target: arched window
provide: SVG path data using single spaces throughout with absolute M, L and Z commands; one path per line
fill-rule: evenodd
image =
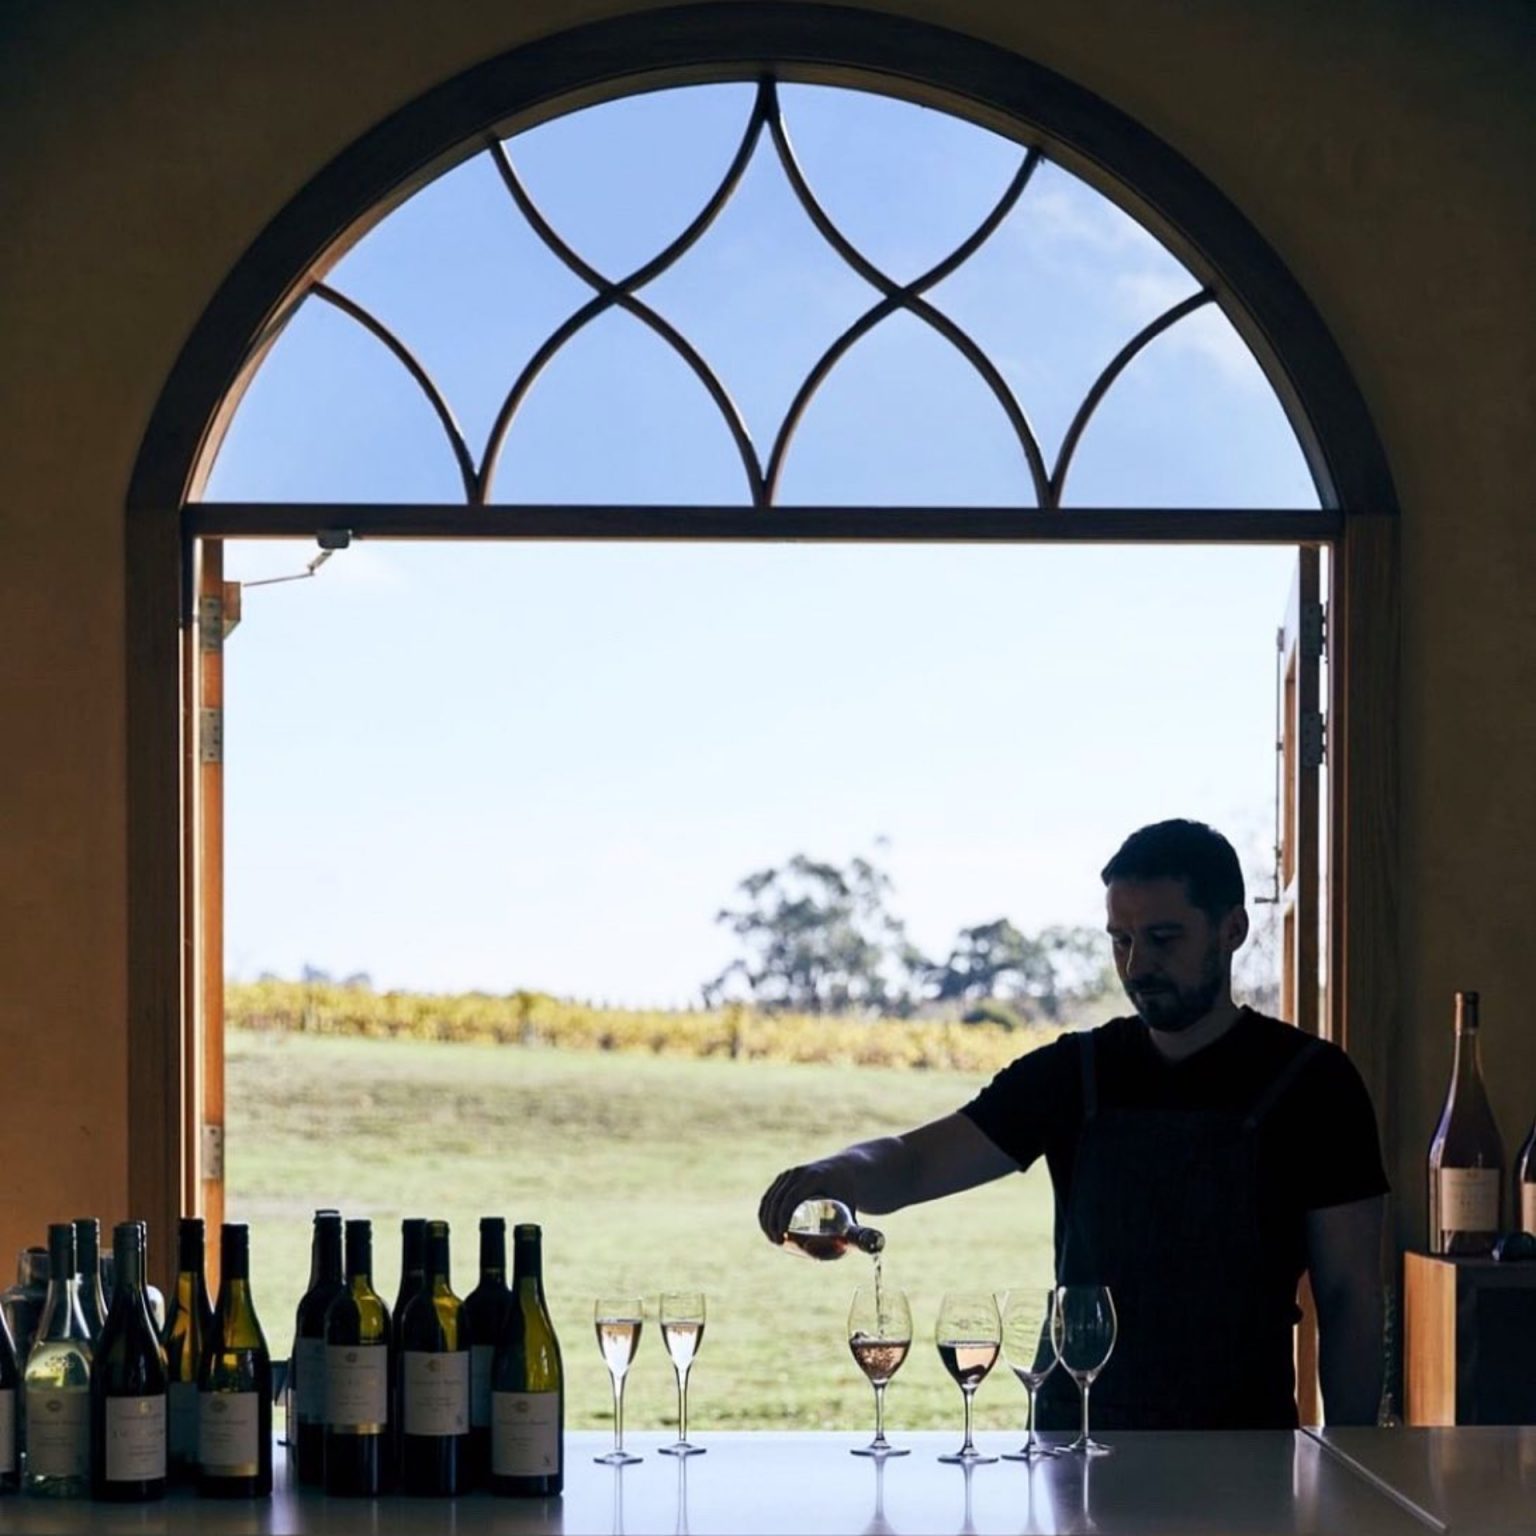
M 211 744 L 195 722 L 218 633 L 196 600 L 217 594 L 219 541 L 228 536 L 391 537 L 1209 541 L 1328 548 L 1331 990 L 1325 1024 L 1355 1052 L 1384 1109 L 1377 1044 L 1392 1008 L 1392 781 L 1386 716 L 1394 684 L 1395 537 L 1391 478 L 1360 394 L 1319 316 L 1271 248 L 1214 186 L 1134 121 L 1058 76 L 981 41 L 865 10 L 757 4 L 691 8 L 606 22 L 530 44 L 441 85 L 381 124 L 315 177 L 269 225 L 216 294 L 169 377 L 145 437 L 128 500 L 130 1013 L 135 1022 L 130 1104 L 130 1200 L 160 1223 L 196 1201 L 203 1118 L 193 1070 L 217 956 L 217 920 L 180 897 L 207 830 L 197 768 Z M 861 91 L 859 141 L 824 132 L 825 101 Z M 370 256 L 392 241 L 417 254 L 417 277 L 391 288 Z M 291 370 L 329 384 L 323 407 L 282 387 Z M 602 200 L 623 210 L 600 248 L 586 215 Z M 475 343 L 434 356 L 434 338 L 455 334 Z

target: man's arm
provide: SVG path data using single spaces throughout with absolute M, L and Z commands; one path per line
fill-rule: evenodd
M 857 1211 L 881 1214 L 964 1190 L 1017 1171 L 1018 1164 L 991 1141 L 968 1117 L 957 1112 L 901 1135 L 881 1138 L 854 1145 L 826 1158 L 782 1172 L 763 1195 L 759 1210 L 759 1224 L 770 1241 L 779 1242 L 796 1207 L 805 1199 L 836 1198 Z
M 1310 1276 L 1319 1329 L 1319 1371 L 1326 1421 L 1331 1426 L 1376 1424 L 1383 1381 L 1383 1301 L 1380 1271 L 1380 1249 L 1385 1202 L 1380 1196 L 1306 1212 L 1306 1231 Z

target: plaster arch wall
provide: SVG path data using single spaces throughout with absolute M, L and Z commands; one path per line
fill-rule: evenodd
M 17 0 L 0 25 L 0 134 L 10 149 L 0 170 L 0 731 L 0 1047 L 7 1108 L 0 1125 L 0 1263 L 48 1219 L 84 1210 L 127 1216 L 127 1119 L 124 498 L 147 422 L 178 353 L 219 283 L 264 226 L 314 173 L 391 111 L 480 60 L 582 21 L 659 8 L 624 0 L 469 0 L 430 11 L 408 0 L 335 0 L 321 9 L 281 0 L 244 8 L 174 0 L 64 7 Z M 1422 1154 L 1449 1063 L 1448 998 L 1457 985 L 1481 988 L 1487 1019 L 1485 1059 L 1506 1140 L 1514 1143 L 1536 1108 L 1536 1032 L 1525 1026 L 1523 896 L 1536 880 L 1536 631 L 1528 588 L 1536 557 L 1527 457 L 1536 429 L 1536 105 L 1536 17 L 1512 0 L 1486 0 L 1451 11 L 1419 0 L 1361 0 L 1351 7 L 1205 0 L 1148 9 L 1129 0 L 881 0 L 877 8 L 972 34 L 1058 71 L 1133 116 L 1215 182 L 1280 254 L 1328 323 L 1360 385 L 1390 460 L 1402 511 L 1403 670 L 1396 714 L 1401 781 L 1400 1028 L 1394 1047 L 1396 1133 L 1387 1152 L 1407 1238 L 1422 1231 Z

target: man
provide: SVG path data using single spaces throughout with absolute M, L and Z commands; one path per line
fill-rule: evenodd
M 758 1217 L 766 1236 L 777 1242 L 798 1202 L 820 1195 L 876 1215 L 957 1192 L 1047 1160 L 1055 1192 L 1055 1250 L 1059 1282 L 1109 1284 L 1120 1322 L 1113 1355 L 1093 1388 L 1093 1423 L 1104 1428 L 1260 1428 L 1296 1426 L 1292 1347 L 1297 1281 L 1308 1270 L 1319 1323 L 1320 1379 L 1328 1424 L 1374 1424 L 1382 1380 L 1382 1303 L 1379 1256 L 1386 1185 L 1371 1102 L 1357 1072 L 1342 1050 L 1233 1003 L 1231 961 L 1249 932 L 1240 867 L 1227 839 L 1201 823 L 1173 820 L 1140 829 L 1127 840 L 1102 872 L 1114 966 L 1137 1015 L 1063 1037 L 1014 1061 L 961 1110 L 903 1135 L 869 1141 L 779 1175 L 763 1196 Z M 1059 1369 L 1040 1393 L 1041 1423 L 1058 1429 L 1076 1426 L 1077 1388 Z

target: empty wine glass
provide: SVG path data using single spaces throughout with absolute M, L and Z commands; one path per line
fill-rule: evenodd
M 691 1444 L 687 1438 L 687 1387 L 690 1368 L 702 1343 L 706 1321 L 705 1296 L 698 1292 L 666 1292 L 661 1295 L 659 1319 L 664 1342 L 673 1365 L 678 1387 L 678 1439 L 675 1444 L 661 1448 L 662 1453 L 684 1458 L 705 1452 L 707 1448 Z
M 1004 1459 L 1028 1462 L 1061 1454 L 1061 1448 L 1045 1444 L 1035 1433 L 1036 1392 L 1056 1365 L 1051 1324 L 1055 1309 L 1055 1291 L 1046 1289 L 1012 1288 L 1007 1292 L 1002 1317 L 1003 1350 L 1009 1366 L 1026 1391 L 1028 1403 L 1027 1438 L 1020 1451 L 1004 1453 Z
M 623 1394 L 626 1374 L 637 1350 L 643 1324 L 643 1301 L 637 1296 L 607 1296 L 597 1299 L 594 1309 L 594 1321 L 597 1341 L 612 1381 L 615 1422 L 615 1440 L 612 1452 L 593 1458 L 598 1463 L 619 1467 L 639 1462 L 642 1458 L 625 1452 L 623 1445 Z
M 939 1456 L 939 1461 L 970 1466 L 997 1461 L 996 1457 L 980 1453 L 973 1444 L 973 1396 L 997 1360 L 1001 1346 L 1001 1323 L 995 1297 L 989 1292 L 949 1292 L 942 1298 L 935 1331 L 935 1341 L 944 1367 L 962 1390 L 965 1410 L 965 1437 L 960 1452 Z
M 876 1424 L 874 1438 L 868 1446 L 854 1448 L 852 1454 L 879 1458 L 909 1455 L 909 1449 L 892 1446 L 885 1438 L 883 1426 L 883 1405 L 885 1389 L 907 1357 L 912 1343 L 912 1323 L 909 1301 L 905 1291 L 877 1282 L 856 1287 L 848 1319 L 848 1342 L 855 1361 L 871 1383 L 875 1397 Z
M 1089 1401 L 1091 1385 L 1109 1359 L 1116 1341 L 1117 1321 L 1113 1300 L 1108 1286 L 1066 1285 L 1057 1288 L 1055 1313 L 1052 1318 L 1052 1340 L 1057 1359 L 1078 1384 L 1082 1403 L 1082 1425 L 1080 1434 L 1066 1449 L 1071 1452 L 1089 1456 L 1108 1454 L 1113 1448 L 1092 1439 L 1089 1432 Z

